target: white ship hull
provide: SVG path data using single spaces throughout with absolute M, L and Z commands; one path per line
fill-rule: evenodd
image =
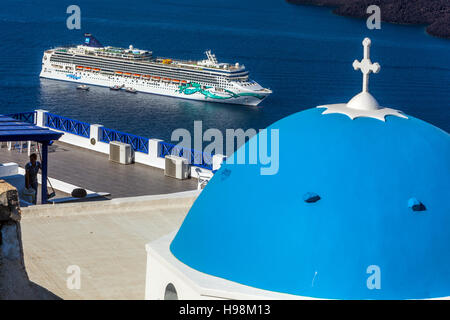
M 141 92 L 194 100 L 257 106 L 272 92 L 249 79 L 249 74 L 244 65 L 225 63 L 219 63 L 215 55 L 209 49 L 205 53 L 208 59 L 196 61 L 154 57 L 152 51 L 137 49 L 130 45 L 128 49 L 110 46 L 104 46 L 89 33 L 85 33 L 85 41 L 82 45 L 62 47 L 46 50 L 43 55 L 41 77 L 51 79 L 67 81 L 106 87 L 119 87 L 126 88 L 130 92 Z
M 74 82 L 82 84 L 87 84 L 106 87 L 120 86 L 133 88 L 139 92 L 154 94 L 193 100 L 256 106 L 262 102 L 271 92 L 248 90 L 241 88 L 237 85 L 230 90 L 218 91 L 211 88 L 188 94 L 180 90 L 180 85 L 172 82 L 158 81 L 139 78 L 116 76 L 109 76 L 98 73 L 61 70 L 57 70 L 48 65 L 40 72 L 40 77 L 50 79 Z M 74 66 L 66 66 L 66 68 L 75 69 Z

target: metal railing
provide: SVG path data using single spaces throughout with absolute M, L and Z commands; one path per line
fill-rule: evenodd
M 208 154 L 195 150 L 181 147 L 176 145 L 161 141 L 159 147 L 158 157 L 163 158 L 167 155 L 175 155 L 187 159 L 191 165 L 209 170 L 212 170 L 212 164 L 213 154 Z M 90 124 L 50 113 L 45 111 L 44 116 L 44 126 L 86 138 L 90 138 Z M 117 141 L 129 144 L 135 152 L 139 152 L 149 154 L 149 139 L 115 130 L 103 127 L 99 127 L 99 141 L 106 143 L 113 141 Z M 6 115 L 21 122 L 27 122 L 32 124 L 36 124 L 36 111 L 32 112 L 26 112 L 11 114 Z
M 60 116 L 50 113 L 46 112 L 44 115 L 44 125 L 47 127 L 66 132 L 77 135 L 82 137 L 89 138 L 90 136 L 90 124 L 76 120 Z
M 32 112 L 26 112 L 11 114 L 6 115 L 8 116 L 22 122 L 26 122 L 31 124 L 35 124 L 36 122 L 36 112 L 34 111 Z
M 194 166 L 210 170 L 212 170 L 212 159 L 213 155 L 203 153 L 203 152 L 185 148 L 165 142 L 159 142 L 160 146 L 160 150 L 158 156 L 161 158 L 165 158 L 166 155 L 173 155 L 181 157 L 186 158 L 192 166 Z
M 119 141 L 125 143 L 130 144 L 132 148 L 135 152 L 140 152 L 148 154 L 149 152 L 149 143 L 148 138 L 138 136 L 103 127 L 100 127 L 100 142 L 110 143 L 112 141 Z

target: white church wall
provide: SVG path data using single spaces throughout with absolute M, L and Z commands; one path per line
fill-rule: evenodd
M 172 283 L 177 293 L 178 300 L 196 300 L 201 299 L 200 294 L 180 276 L 172 272 L 164 262 L 160 260 L 158 256 L 154 254 L 151 250 L 147 249 L 147 266 L 146 281 L 145 300 L 164 300 L 167 286 Z
M 175 233 L 166 236 L 158 240 L 146 245 L 147 255 L 146 284 L 145 299 L 150 300 L 159 300 L 163 299 L 167 285 L 171 283 L 174 285 L 179 300 L 221 300 L 225 299 L 240 300 L 289 299 L 311 299 L 304 297 L 296 296 L 263 290 L 247 286 L 200 272 L 187 266 L 174 257 L 169 248 L 171 242 Z

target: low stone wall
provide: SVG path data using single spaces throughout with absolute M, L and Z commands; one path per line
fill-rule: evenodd
M 12 186 L 3 180 L 0 180 L 0 300 L 19 299 L 51 299 L 58 298 L 46 290 L 30 282 L 24 264 L 20 224 L 21 212 L 17 190 Z
M 3 180 L 0 180 L 0 223 L 5 222 L 16 222 L 20 221 L 20 217 L 21 213 L 19 205 L 18 193 L 16 188 L 7 183 Z

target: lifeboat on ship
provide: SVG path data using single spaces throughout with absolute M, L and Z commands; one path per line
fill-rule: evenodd
M 172 80 L 169 78 L 163 78 L 162 80 L 165 82 L 169 82 Z
M 180 82 L 180 80 L 176 79 L 172 79 L 172 82 L 176 84 L 179 84 Z
M 127 76 L 131 76 L 133 74 L 129 73 L 123 73 L 123 75 Z
M 152 80 L 159 81 L 161 78 L 157 76 L 153 76 L 152 79 Z
M 134 77 L 140 77 L 142 75 L 138 74 L 133 74 Z
M 187 84 L 187 81 L 186 80 L 182 80 L 181 83 L 182 84 Z
M 92 70 L 97 72 L 101 70 L 98 68 L 93 68 Z
M 85 70 L 90 71 L 92 69 L 89 67 L 84 67 Z
M 76 66 L 76 69 L 80 70 L 84 68 L 83 66 Z
M 116 71 L 115 74 L 120 75 L 124 74 L 122 73 L 124 72 Z

